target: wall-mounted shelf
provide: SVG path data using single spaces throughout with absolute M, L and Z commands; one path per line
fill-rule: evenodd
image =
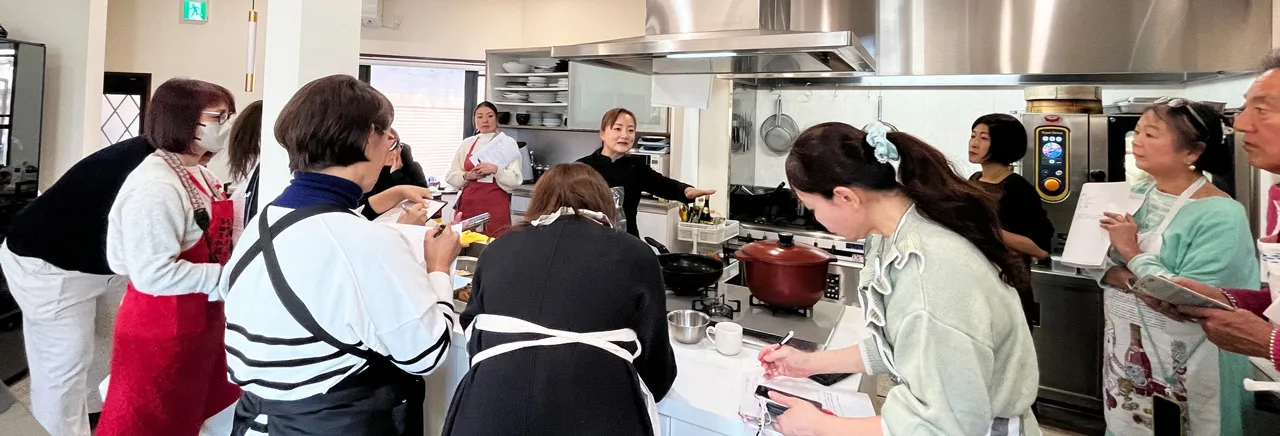
M 522 106 L 545 107 L 567 107 L 569 103 L 543 103 L 521 102 L 512 102 L 494 101 L 493 103 L 500 106 L 504 105 L 509 106 Z
M 497 77 L 568 77 L 570 73 L 566 72 L 553 72 L 551 73 L 496 73 L 491 75 Z
M 570 88 L 553 88 L 519 87 L 495 87 L 494 90 L 497 91 L 508 91 L 531 92 L 551 92 L 568 91 Z

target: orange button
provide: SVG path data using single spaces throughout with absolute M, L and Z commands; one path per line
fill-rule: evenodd
M 1046 190 L 1051 191 L 1057 191 L 1061 186 L 1061 182 L 1056 178 L 1048 178 L 1043 181 L 1043 186 Z

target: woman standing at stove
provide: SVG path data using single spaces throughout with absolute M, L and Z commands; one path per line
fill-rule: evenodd
M 859 294 L 872 336 L 857 346 L 808 354 L 789 347 L 767 346 L 759 355 L 768 376 L 802 377 L 825 373 L 889 374 L 895 385 L 888 393 L 880 417 L 851 419 L 826 415 L 806 402 L 785 397 L 774 398 L 790 407 L 774 425 L 786 435 L 958 435 L 1009 434 L 1033 436 L 1041 434 L 1030 408 L 1038 392 L 1038 366 L 1031 336 L 1021 317 L 1021 306 L 1009 274 L 1017 268 L 1002 240 L 996 214 L 983 191 L 954 173 L 942 153 L 915 137 L 874 122 L 864 131 L 842 123 L 823 123 L 808 129 L 797 138 L 785 165 L 788 179 L 799 198 L 825 227 L 850 240 L 868 238 L 865 267 L 860 275 Z
M 1001 236 L 1005 245 L 1014 252 L 1014 260 L 1019 263 L 1020 274 L 1015 284 L 1029 325 L 1039 324 L 1039 309 L 1035 302 L 1030 280 L 1030 266 L 1037 259 L 1047 258 L 1054 229 L 1033 186 L 1024 178 L 1013 172 L 1011 164 L 1025 157 L 1027 146 L 1027 133 L 1021 122 L 1011 115 L 995 113 L 981 116 L 972 124 L 968 152 L 969 162 L 982 165 L 982 170 L 969 177 L 970 182 L 994 195 L 998 200 L 997 212 L 1001 228 Z

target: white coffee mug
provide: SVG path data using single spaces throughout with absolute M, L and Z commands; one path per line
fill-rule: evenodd
M 707 336 L 713 343 L 717 351 L 721 354 L 731 356 L 736 355 L 741 351 L 743 339 L 743 330 L 741 326 L 735 323 L 729 322 L 721 322 L 707 328 Z

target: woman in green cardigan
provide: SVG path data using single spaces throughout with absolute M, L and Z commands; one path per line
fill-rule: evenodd
M 1206 105 L 1181 99 L 1166 99 L 1146 110 L 1138 122 L 1132 150 L 1138 168 L 1150 176 L 1134 184 L 1133 191 L 1146 199 L 1134 216 L 1110 214 L 1099 223 L 1109 232 L 1113 248 L 1106 265 L 1098 274 L 1104 289 L 1104 412 L 1110 434 L 1118 436 L 1153 435 L 1155 422 L 1167 422 L 1159 414 L 1168 409 L 1178 413 L 1189 435 L 1242 435 L 1242 411 L 1250 402 L 1239 381 L 1251 374 L 1246 357 L 1221 351 L 1208 340 L 1198 325 L 1182 317 L 1174 308 L 1129 290 L 1135 279 L 1150 275 L 1187 278 L 1220 287 L 1258 289 L 1260 272 L 1244 207 L 1208 181 L 1205 174 L 1224 174 L 1232 168 L 1231 150 L 1223 143 L 1222 115 Z M 1173 409 L 1153 407 L 1158 397 L 1177 406 Z
M 826 228 L 851 240 L 868 237 L 865 265 L 860 274 L 859 297 L 871 336 L 855 347 L 806 354 L 789 347 L 768 347 L 759 354 L 768 376 L 802 377 L 822 373 L 888 374 L 895 385 L 886 397 L 880 418 L 842 418 L 826 415 L 801 400 L 774 398 L 790 407 L 774 424 L 784 435 L 1040 435 L 1031 407 L 1038 390 L 1038 369 L 1035 351 L 1014 284 L 1026 270 L 1018 266 L 1002 240 L 993 198 L 955 173 L 942 153 L 912 135 L 891 131 L 882 123 L 872 123 L 865 131 L 840 123 L 826 123 L 809 128 L 796 139 L 786 164 L 787 177 L 798 196 Z

